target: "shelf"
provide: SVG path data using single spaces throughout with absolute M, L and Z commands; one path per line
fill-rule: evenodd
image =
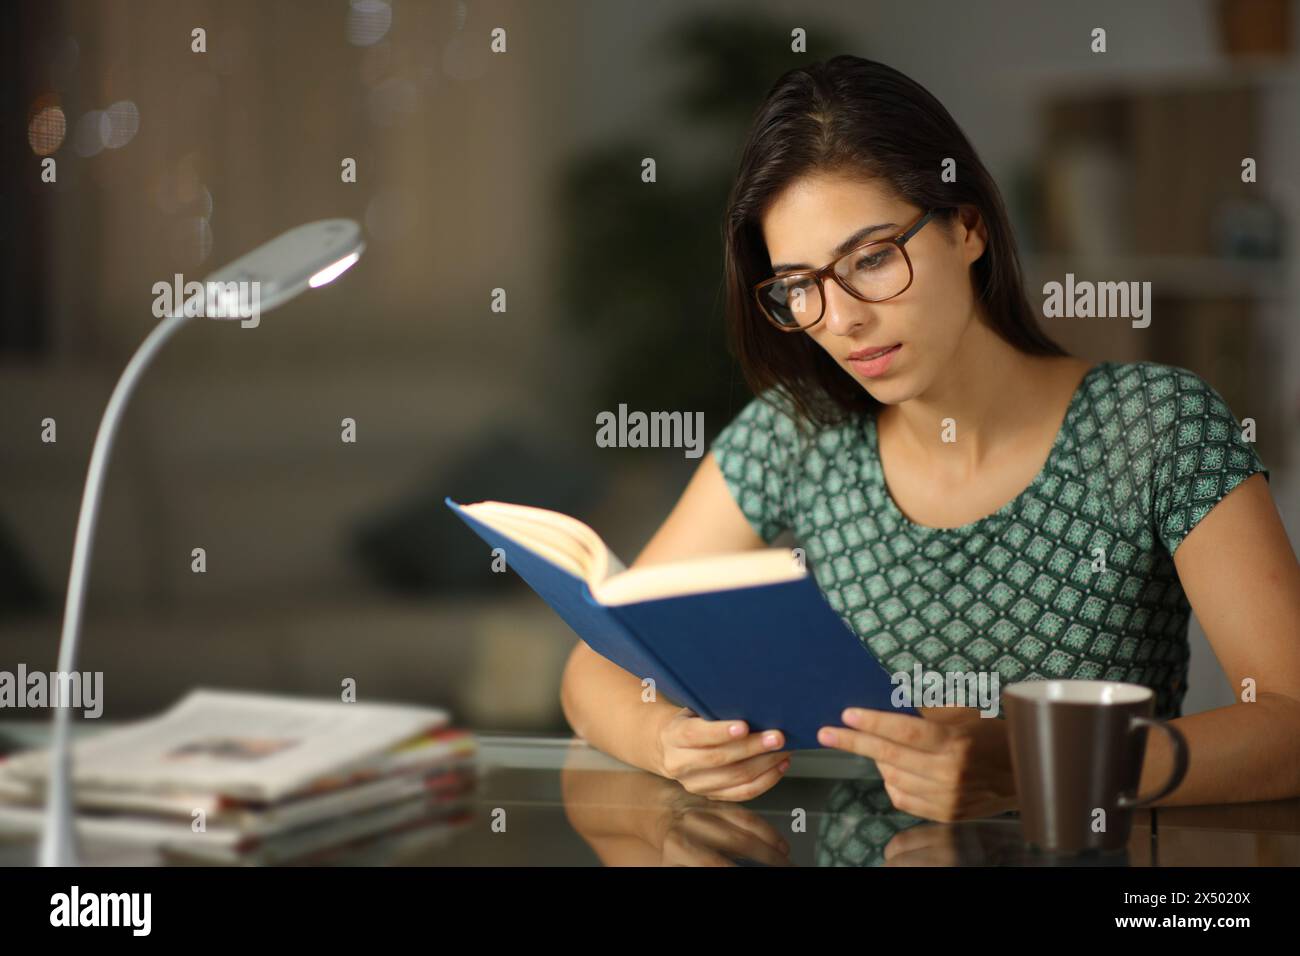
M 1026 256 L 1023 261 L 1025 276 L 1032 290 L 1039 291 L 1044 281 L 1063 281 L 1067 271 L 1079 279 L 1106 281 L 1151 281 L 1153 295 L 1199 298 L 1250 298 L 1264 300 L 1284 299 L 1288 296 L 1286 260 L 1252 261 L 1210 257 L 1153 256 L 1139 255 L 1106 257 L 1086 256 L 1048 255 L 1044 256 Z

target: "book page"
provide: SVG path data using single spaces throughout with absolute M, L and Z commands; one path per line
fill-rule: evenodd
M 675 562 L 632 568 L 611 576 L 592 589 L 594 595 L 603 605 L 612 606 L 685 595 L 730 590 L 796 580 L 806 576 L 807 572 L 789 549 L 770 548 L 731 554 L 706 556 Z
M 623 571 L 625 566 L 592 529 L 581 521 L 561 513 L 539 508 L 493 501 L 485 501 L 463 506 L 464 510 L 478 520 L 535 551 L 586 582 L 592 588 L 612 574 Z

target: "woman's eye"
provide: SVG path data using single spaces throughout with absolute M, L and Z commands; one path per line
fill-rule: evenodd
M 857 269 L 871 269 L 878 268 L 883 262 L 888 254 L 880 252 L 864 256 L 859 259 Z

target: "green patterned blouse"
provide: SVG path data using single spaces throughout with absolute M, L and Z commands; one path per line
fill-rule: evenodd
M 774 390 L 752 401 L 717 436 L 711 450 L 739 507 L 765 542 L 790 529 L 828 601 L 888 671 L 998 672 L 1000 687 L 1017 680 L 1060 678 L 1119 680 L 1146 685 L 1156 691 L 1156 716 L 1179 717 L 1187 678 L 1189 606 L 1171 556 L 1186 535 L 1235 486 L 1257 471 L 1269 475 L 1219 394 L 1188 370 L 1152 363 L 1104 363 L 1091 367 L 1074 394 L 1046 462 L 1026 489 L 994 513 L 957 529 L 930 528 L 913 523 L 897 508 L 882 477 L 874 415 L 830 429 L 797 430 L 791 405 Z

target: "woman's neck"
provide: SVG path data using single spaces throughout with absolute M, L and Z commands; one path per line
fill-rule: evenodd
M 1010 345 L 979 319 L 970 322 L 949 365 L 923 394 L 882 410 L 879 420 L 914 454 L 964 473 L 974 473 L 992 455 L 1017 448 L 1049 426 L 1054 433 L 1086 365 L 1078 359 L 1027 355 Z

